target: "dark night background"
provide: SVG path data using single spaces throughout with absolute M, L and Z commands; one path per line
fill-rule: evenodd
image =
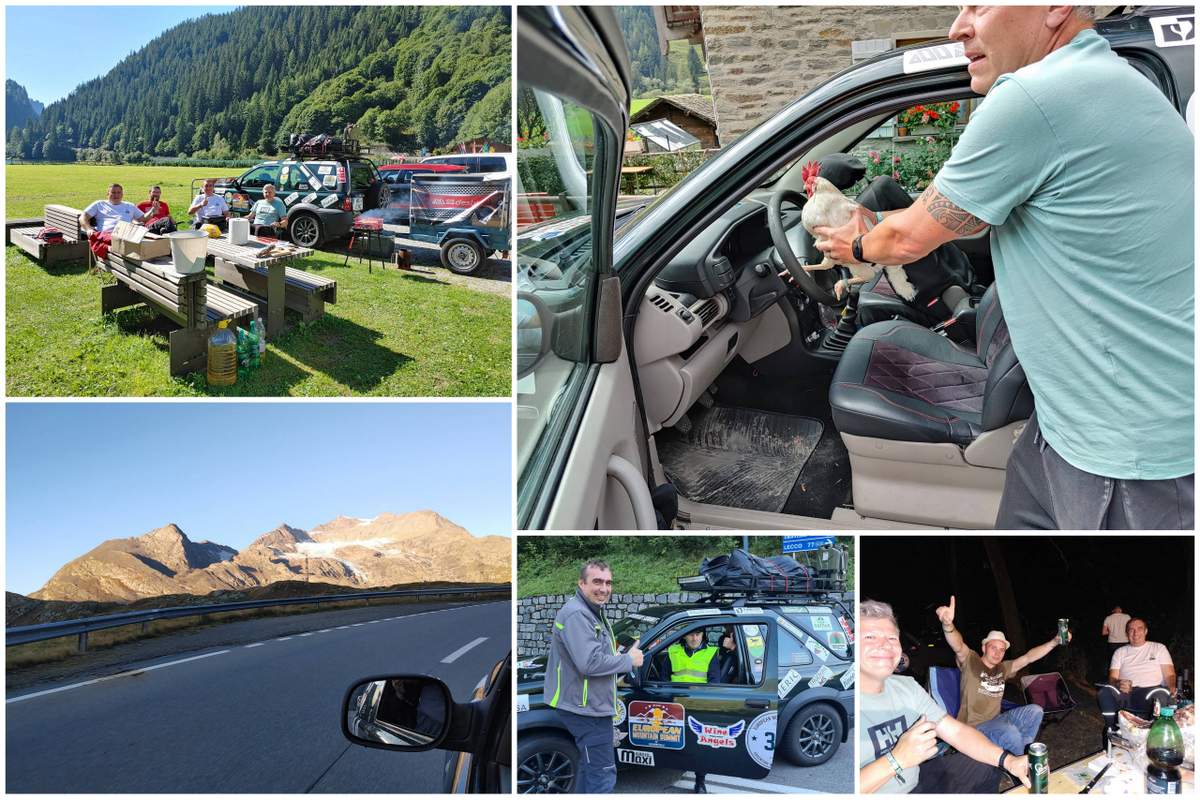
M 981 639 L 992 629 L 1001 629 L 1012 644 L 1009 656 L 1014 657 L 1054 636 L 1058 617 L 1069 617 L 1074 638 L 1070 648 L 1058 648 L 1028 668 L 1027 674 L 1062 671 L 1079 701 L 1089 696 L 1091 683 L 1107 676 L 1108 656 L 1100 626 L 1115 604 L 1127 613 L 1147 619 L 1150 640 L 1166 644 L 1178 672 L 1194 664 L 1194 538 L 1150 536 L 1070 536 L 975 537 L 971 536 L 865 536 L 860 539 L 860 599 L 875 599 L 891 603 L 897 614 L 906 651 L 914 661 L 908 672 L 924 685 L 928 664 L 954 665 L 953 653 L 946 647 L 934 610 L 955 595 L 957 600 L 955 623 L 969 647 L 979 652 Z M 998 586 L 1011 588 L 1012 609 L 1006 622 Z

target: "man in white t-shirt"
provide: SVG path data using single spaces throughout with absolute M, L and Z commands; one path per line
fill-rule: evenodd
M 1148 625 L 1141 618 L 1131 618 L 1126 627 L 1129 644 L 1118 649 L 1112 656 L 1107 683 L 1099 690 L 1098 703 L 1108 732 L 1116 730 L 1118 710 L 1127 709 L 1143 717 L 1151 717 L 1155 700 L 1165 705 L 1172 702 L 1176 678 L 1172 659 L 1164 644 L 1147 641 Z
M 214 224 L 223 232 L 227 231 L 230 212 L 227 202 L 222 195 L 215 194 L 215 179 L 206 179 L 201 193 L 197 195 L 188 209 L 188 214 L 195 215 L 193 228 L 198 229 L 206 224 Z
M 1102 627 L 1102 635 L 1106 637 L 1109 650 L 1110 658 L 1120 648 L 1129 643 L 1125 630 L 1131 618 L 1129 615 L 1124 613 L 1119 605 L 1114 607 L 1111 613 L 1104 619 Z
M 90 236 L 93 232 L 108 233 L 121 221 L 142 222 L 146 216 L 135 205 L 123 201 L 123 187 L 115 182 L 109 186 L 107 198 L 95 201 L 86 207 L 79 217 L 80 224 L 86 236 Z

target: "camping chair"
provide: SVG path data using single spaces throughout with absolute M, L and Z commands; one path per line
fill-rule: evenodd
M 1071 696 L 1067 684 L 1060 673 L 1055 672 L 1021 677 L 1021 683 L 1026 703 L 1035 704 L 1043 708 L 1045 722 L 1061 721 L 1078 705 Z
M 960 709 L 961 691 L 961 671 L 956 667 L 946 667 L 930 666 L 928 672 L 927 690 L 934 700 L 948 715 L 956 717 Z M 952 747 L 945 742 L 939 740 L 936 757 L 953 751 Z M 1002 698 L 1001 707 L 1001 712 L 1017 707 L 1015 703 Z

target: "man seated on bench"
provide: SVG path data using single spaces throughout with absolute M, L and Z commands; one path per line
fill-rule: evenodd
M 865 599 L 859 606 L 859 670 L 860 702 L 857 726 L 860 788 L 866 793 L 990 794 L 999 792 L 1000 770 L 1005 770 L 1026 786 L 1030 786 L 1028 757 L 1013 755 L 988 740 L 980 732 L 948 715 L 913 678 L 894 674 L 902 652 L 897 621 L 889 604 Z M 939 738 L 959 751 L 936 758 Z
M 87 206 L 80 215 L 79 220 L 80 226 L 87 238 L 89 247 L 98 259 L 105 259 L 111 243 L 111 233 L 118 223 L 123 221 L 143 223 L 146 216 L 133 204 L 123 201 L 123 187 L 117 183 L 109 185 L 107 198 L 95 201 Z
M 148 227 L 159 219 L 170 219 L 170 209 L 168 204 L 161 200 L 161 186 L 155 185 L 150 188 L 148 200 L 138 203 L 137 208 L 145 214 L 144 224 Z
M 197 230 L 206 224 L 213 224 L 223 232 L 227 232 L 228 228 L 229 207 L 224 197 L 214 193 L 216 179 L 207 179 L 204 183 L 202 192 L 196 197 L 188 209 L 188 214 L 196 216 L 192 227 Z
M 257 201 L 250 211 L 252 233 L 257 236 L 268 232 L 276 238 L 281 238 L 280 234 L 287 229 L 287 209 L 283 202 L 276 197 L 276 190 L 273 184 L 268 184 L 263 187 L 263 198 Z
M 940 606 L 936 611 L 948 644 L 954 652 L 961 675 L 961 690 L 958 720 L 976 728 L 992 742 L 1017 755 L 1023 755 L 1027 746 L 1035 740 L 1045 711 L 1036 704 L 1023 705 L 1000 713 L 1006 680 L 1028 665 L 1046 656 L 1058 645 L 1058 637 L 1035 647 L 1016 659 L 1005 660 L 1004 656 L 1010 645 L 1002 632 L 993 630 L 981 642 L 982 655 L 968 648 L 954 624 L 955 599 L 952 595 L 949 606 Z
M 1134 617 L 1125 625 L 1129 643 L 1112 654 L 1107 684 L 1101 687 L 1097 699 L 1108 733 L 1117 730 L 1117 715 L 1119 710 L 1128 709 L 1139 716 L 1147 718 L 1153 715 L 1153 707 L 1156 700 L 1163 704 L 1171 704 L 1177 679 L 1172 659 L 1165 645 L 1147 640 L 1148 626 L 1144 620 Z

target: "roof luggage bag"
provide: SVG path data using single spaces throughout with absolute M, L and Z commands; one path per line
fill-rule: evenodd
M 720 555 L 703 561 L 700 568 L 700 574 L 708 579 L 711 586 L 729 590 L 754 590 L 766 592 L 810 592 L 814 590 L 812 568 L 786 556 L 763 557 L 750 554 L 740 548 L 727 555 Z

